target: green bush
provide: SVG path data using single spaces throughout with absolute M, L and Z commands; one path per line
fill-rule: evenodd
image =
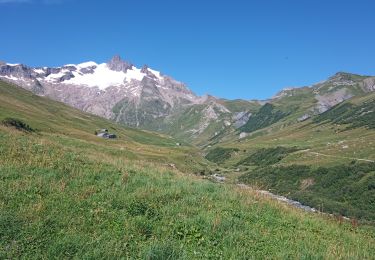
M 277 146 L 279 147 L 269 148 L 263 148 L 258 150 L 249 156 L 239 162 L 237 165 L 251 165 L 264 166 L 274 164 L 280 161 L 286 157 L 289 153 L 292 153 L 299 150 L 297 147 L 285 147 Z
M 289 114 L 275 108 L 275 106 L 269 103 L 267 103 L 263 106 L 262 106 L 258 112 L 252 116 L 250 118 L 246 124 L 239 129 L 240 131 L 245 132 L 251 132 L 264 128 L 273 124 L 277 122 L 288 115 L 290 115 Z
M 17 130 L 29 132 L 33 132 L 36 131 L 27 124 L 21 120 L 16 118 L 7 118 L 2 121 L 2 124 L 8 127 L 13 127 L 17 129 Z
M 312 120 L 316 123 L 332 122 L 338 124 L 347 124 L 349 125 L 347 129 L 350 129 L 360 127 L 366 127 L 371 129 L 375 129 L 375 100 L 371 100 L 363 103 L 363 104 L 356 106 L 352 104 L 348 103 L 340 104 L 325 112 L 320 115 Z
M 239 149 L 237 148 L 226 148 L 218 147 L 209 151 L 209 153 L 204 157 L 208 160 L 217 163 L 222 163 L 230 158 L 233 152 L 239 151 Z

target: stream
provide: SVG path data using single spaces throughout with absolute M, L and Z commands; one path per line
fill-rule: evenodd
M 237 186 L 243 189 L 250 189 L 262 194 L 271 198 L 279 201 L 296 208 L 301 209 L 307 212 L 324 214 L 325 215 L 333 216 L 333 214 L 325 213 L 318 210 L 312 207 L 304 205 L 301 202 L 290 199 L 284 196 L 278 195 L 268 191 L 264 190 L 260 190 L 254 189 L 248 185 L 239 183 Z M 225 176 L 221 176 L 217 174 L 213 174 L 215 175 L 210 175 L 219 183 L 224 183 L 226 179 Z M 344 220 L 351 220 L 347 217 L 343 217 Z
M 279 201 L 296 208 L 301 209 L 307 212 L 313 213 L 317 213 L 333 217 L 335 215 L 328 213 L 322 212 L 312 207 L 304 205 L 298 201 L 293 200 L 283 196 L 274 194 L 268 191 L 262 190 L 253 189 L 253 188 L 245 184 L 238 184 L 236 185 L 244 189 L 250 189 L 262 194 L 271 198 Z M 350 220 L 350 218 L 343 216 L 342 217 L 343 220 Z
M 244 184 L 237 184 L 237 186 L 238 186 L 245 189 L 251 189 L 259 193 L 267 196 L 277 200 L 283 202 L 296 208 L 303 209 L 304 211 L 311 212 L 319 212 L 318 210 L 312 207 L 304 205 L 301 203 L 297 201 L 289 199 L 286 197 L 279 195 L 274 194 L 268 191 L 263 190 L 259 190 L 253 189 L 249 186 Z

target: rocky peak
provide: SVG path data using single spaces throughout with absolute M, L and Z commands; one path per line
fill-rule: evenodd
M 4 63 L 6 64 L 0 64 L 0 76 L 10 76 L 12 77 L 29 79 L 33 76 L 32 75 L 33 72 L 31 68 L 25 65 L 21 64 L 10 64 Z
M 122 71 L 126 73 L 126 72 L 128 69 L 132 69 L 133 66 L 134 65 L 130 63 L 121 59 L 122 58 L 118 55 L 115 55 L 107 64 L 108 68 L 115 71 Z
M 149 68 L 148 65 L 143 65 L 141 69 L 141 73 L 143 73 L 147 74 Z
M 211 95 L 207 94 L 203 94 L 205 95 L 201 96 L 199 101 L 201 102 L 199 103 L 203 103 L 213 101 L 215 100 L 215 97 Z
M 158 77 L 153 73 L 152 72 L 149 68 L 148 65 L 143 65 L 143 67 L 141 69 L 141 73 L 147 74 L 146 75 L 150 78 L 151 78 L 155 80 L 157 80 Z
M 332 81 L 349 81 L 354 80 L 352 79 L 356 76 L 360 76 L 358 75 L 353 74 L 349 73 L 343 72 L 338 72 L 334 75 L 332 76 L 327 80 Z

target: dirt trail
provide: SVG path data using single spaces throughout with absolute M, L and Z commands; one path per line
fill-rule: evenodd
M 320 156 L 328 157 L 339 158 L 349 159 L 353 160 L 362 161 L 371 162 L 375 162 L 374 160 L 365 159 L 359 158 L 348 157 L 342 156 L 337 156 L 324 154 L 316 152 L 310 152 L 309 150 L 305 150 L 302 152 L 308 152 L 308 153 Z

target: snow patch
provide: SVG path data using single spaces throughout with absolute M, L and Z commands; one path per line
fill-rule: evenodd
M 152 69 L 148 68 L 149 71 L 156 76 L 159 80 L 163 79 L 160 72 Z
M 81 69 L 79 68 L 85 68 L 90 67 L 97 66 L 99 65 L 95 62 L 91 61 L 87 62 L 86 62 L 78 64 L 77 67 L 77 68 Z M 64 65 L 67 66 L 69 65 Z M 74 66 L 76 65 L 71 65 Z
M 19 79 L 19 78 L 12 76 L 0 76 L 1 77 L 11 80 L 16 81 L 20 80 Z
M 44 70 L 42 69 L 34 69 L 34 73 L 35 72 L 39 74 L 43 74 L 44 72 Z
M 51 81 L 49 82 L 53 81 L 52 82 L 57 80 L 58 79 L 62 77 L 68 72 L 70 71 L 67 70 L 63 70 L 58 73 L 48 75 L 45 79 L 47 81 Z
M 97 87 L 102 90 L 103 90 L 111 86 L 118 86 L 123 84 L 127 82 L 131 82 L 133 80 L 141 81 L 145 75 L 141 70 L 134 67 L 130 70 L 125 73 L 121 71 L 114 71 L 109 69 L 106 63 L 103 63 L 98 65 L 93 62 L 88 62 L 77 65 L 78 68 L 80 68 L 96 66 L 93 73 L 82 74 L 76 71 L 72 72 L 75 77 L 62 82 L 65 84 L 71 84 L 82 85 L 90 87 Z
M 141 81 L 146 74 L 142 73 L 141 70 L 133 66 L 132 69 L 128 70 L 127 70 L 126 74 L 124 73 L 126 79 L 124 79 L 128 82 L 129 82 L 133 79 L 138 80 L 136 81 Z

